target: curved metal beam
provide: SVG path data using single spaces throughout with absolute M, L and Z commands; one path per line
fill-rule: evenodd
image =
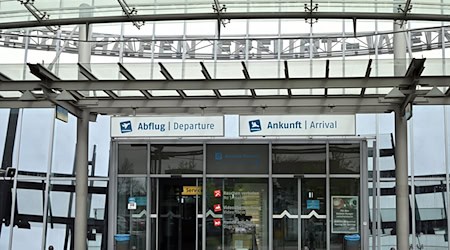
M 426 14 L 409 14 L 405 16 L 404 13 L 388 13 L 350 12 L 346 13 L 338 12 L 315 12 L 311 13 L 305 12 L 256 12 L 252 13 L 246 12 L 237 12 L 233 13 L 221 13 L 221 19 L 310 19 L 348 19 L 353 20 L 357 19 L 376 20 L 402 20 L 407 21 L 411 20 L 420 21 L 429 21 L 450 22 L 450 15 Z M 109 23 L 147 21 L 153 22 L 162 21 L 207 20 L 217 20 L 217 13 L 189 13 L 187 14 L 163 14 L 149 15 L 121 16 L 88 17 L 82 18 L 73 18 L 33 21 L 25 21 L 0 23 L 0 29 L 11 29 L 29 27 L 56 26 L 84 24 Z

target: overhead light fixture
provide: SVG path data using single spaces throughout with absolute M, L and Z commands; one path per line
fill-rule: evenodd
M 406 96 L 399 90 L 400 89 L 396 87 L 392 89 L 385 97 L 386 98 L 402 98 Z
M 26 90 L 19 99 L 21 101 L 35 101 L 37 100 L 35 96 L 30 92 L 32 91 Z
M 441 97 L 445 96 L 445 95 L 440 89 L 435 86 L 424 96 L 427 97 Z

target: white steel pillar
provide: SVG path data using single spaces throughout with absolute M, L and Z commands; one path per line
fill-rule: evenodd
M 82 111 L 82 117 L 77 120 L 77 134 L 76 155 L 75 159 L 76 165 L 76 185 L 75 190 L 76 194 L 75 223 L 74 242 L 75 250 L 87 250 L 87 225 L 88 213 L 87 209 L 88 199 L 88 139 L 89 117 L 89 111 Z
M 89 42 L 87 42 L 90 38 L 91 31 L 89 25 L 79 25 L 79 34 L 78 55 L 78 62 L 84 64 L 88 64 L 90 63 L 91 55 L 91 46 Z M 80 15 L 79 13 L 80 18 L 87 17 L 92 17 L 93 15 L 92 10 L 93 12 L 92 7 L 86 4 L 81 4 L 80 7 Z M 80 73 L 79 75 L 79 79 L 86 79 Z M 85 66 L 89 67 L 89 64 Z
M 407 63 L 406 60 L 406 48 L 407 46 L 405 37 L 404 32 L 405 31 L 404 27 L 404 23 L 403 26 L 401 21 L 394 21 L 394 25 L 393 30 L 394 30 L 393 43 L 394 65 L 394 76 L 404 76 L 406 72 Z
M 76 196 L 74 242 L 74 250 L 87 250 L 87 230 L 88 210 L 87 212 L 88 204 L 88 143 L 89 111 L 84 110 L 82 113 L 82 117 L 78 118 L 77 123 L 77 138 L 75 162 L 76 182 L 76 186 L 75 188 Z M 78 62 L 84 64 L 90 64 L 91 51 L 90 44 L 88 41 L 90 32 L 88 25 L 79 25 L 79 45 Z M 88 17 L 92 16 L 92 7 L 86 4 L 80 4 L 80 17 Z M 86 79 L 79 72 L 79 79 Z
M 409 196 L 408 173 L 408 141 L 407 136 L 408 132 L 407 121 L 403 115 L 403 110 L 398 109 L 395 113 L 395 141 L 396 189 L 396 224 L 397 246 L 397 250 L 409 249 Z M 404 27 L 400 21 L 394 21 L 394 39 L 393 43 L 394 57 L 394 76 L 404 76 L 406 72 L 406 44 L 405 37 L 403 33 Z
M 407 121 L 398 110 L 395 114 L 395 148 L 396 182 L 396 221 L 397 249 L 409 249 L 409 196 L 408 173 L 408 156 Z

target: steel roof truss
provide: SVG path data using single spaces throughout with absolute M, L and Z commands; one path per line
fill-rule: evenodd
M 79 73 L 80 73 L 90 81 L 98 81 L 97 77 L 95 77 L 95 75 L 82 64 L 81 63 L 77 63 L 79 69 Z
M 424 64 L 426 59 L 417 59 L 413 58 L 411 62 L 405 75 L 405 79 L 409 79 L 409 84 L 407 85 L 400 86 L 399 89 L 406 94 L 405 98 L 400 106 L 400 111 L 403 115 L 408 104 L 413 103 L 417 95 L 416 91 L 418 83 L 419 83 L 419 79 L 424 69 Z
M 27 64 L 29 68 L 31 73 L 40 79 L 44 82 L 47 82 L 60 81 L 61 79 L 46 68 L 40 64 L 33 64 L 29 63 Z
M 242 19 L 325 19 L 352 20 L 356 19 L 363 20 L 396 20 L 437 21 L 441 21 L 445 22 L 450 21 L 449 15 L 431 14 L 413 14 L 395 13 L 382 13 L 360 12 L 298 12 L 233 12 L 231 13 L 221 13 L 221 20 Z M 182 14 L 161 14 L 137 15 L 130 18 L 126 16 L 103 16 L 74 18 L 54 19 L 35 21 L 24 21 L 0 23 L 0 29 L 11 29 L 29 27 L 55 26 L 70 25 L 80 25 L 78 24 L 88 25 L 98 23 L 114 23 L 136 21 L 150 21 L 154 22 L 163 21 L 202 20 L 217 20 L 217 13 L 184 13 Z
M 46 11 L 42 12 L 34 6 L 34 0 L 18 0 L 36 19 L 38 23 L 41 23 L 43 21 L 49 20 L 49 16 L 51 15 L 48 15 Z M 59 28 L 57 25 L 56 27 L 46 26 L 46 28 L 52 32 L 56 32 L 60 29 Z
M 284 62 L 284 67 L 285 79 L 288 80 L 289 80 L 289 71 L 288 62 L 286 59 Z M 287 90 L 289 99 L 291 96 L 292 98 L 292 92 L 291 88 L 288 88 Z
M 119 62 L 118 64 L 119 68 L 119 72 L 128 80 L 133 81 L 137 79 L 127 70 L 123 64 Z M 150 93 L 148 91 L 144 90 L 140 90 L 140 91 L 147 99 L 151 99 L 152 97 Z
M 408 14 L 412 9 L 411 0 L 406 0 L 405 5 L 405 6 L 403 9 L 401 4 L 399 4 L 397 10 L 399 11 L 397 12 L 403 13 L 403 20 L 398 20 L 401 22 L 401 26 L 403 26 L 407 19 Z
M 137 15 L 137 11 L 135 7 L 131 7 L 127 4 L 125 0 L 117 0 L 121 7 L 124 13 L 130 20 L 137 29 L 139 29 L 146 23 L 143 21 L 136 21 L 132 19 L 132 17 Z
M 98 80 L 92 72 L 82 64 L 81 63 L 77 63 L 79 68 L 79 72 L 84 76 L 90 81 L 94 81 L 97 82 Z M 102 90 L 110 97 L 113 99 L 117 99 L 119 97 L 111 90 L 106 90 L 100 89 Z
M 242 68 L 243 76 L 244 74 L 245 79 L 249 80 L 250 78 L 250 76 L 245 63 L 243 60 L 241 63 L 243 70 Z M 250 88 L 250 91 L 253 98 L 257 97 L 256 96 L 256 93 L 254 88 Z
M 52 83 L 52 88 L 57 89 L 73 91 L 112 90 L 174 90 L 178 89 L 189 90 L 200 90 L 198 89 L 210 90 L 217 89 L 222 90 L 245 89 L 273 89 L 275 85 L 277 88 L 292 89 L 331 88 L 390 88 L 404 86 L 406 83 L 412 81 L 401 77 L 349 77 L 347 78 L 341 77 L 327 79 L 321 78 L 292 78 L 288 80 L 276 78 L 258 79 L 221 79 L 205 80 L 191 79 L 167 81 L 168 80 L 137 80 L 133 81 L 127 80 L 100 80 L 96 81 L 82 80 L 66 80 L 56 81 Z M 18 81 L 13 80 L 9 81 L 0 81 L 0 91 L 19 91 L 32 90 L 40 88 L 41 81 L 37 80 L 32 80 Z M 446 87 L 450 86 L 450 77 L 446 76 L 422 76 L 418 81 L 417 85 L 426 86 Z
M 210 80 L 212 80 L 211 76 L 208 71 L 206 67 L 203 62 L 200 62 L 201 68 L 202 68 L 201 73 L 204 75 L 205 79 Z M 221 96 L 220 91 L 219 93 L 218 89 L 213 89 L 213 91 L 217 98 L 220 98 Z
M 325 73 L 325 79 L 328 79 L 329 77 L 329 70 L 330 72 L 329 68 L 330 60 L 328 59 L 326 60 Z M 328 88 L 324 88 L 324 95 L 327 96 L 328 96 Z
M 161 62 L 159 62 L 160 70 L 161 74 L 167 79 L 165 80 L 173 81 L 174 79 L 170 73 L 166 68 Z M 177 93 L 179 94 L 181 98 L 186 98 L 186 94 L 180 89 L 176 89 Z M 168 83 L 167 85 L 169 85 Z
M 372 66 L 371 68 L 372 63 L 372 59 L 369 59 L 368 64 L 366 69 L 365 78 L 369 78 L 370 76 L 371 70 L 372 72 Z M 366 89 L 367 88 L 363 87 L 362 86 L 360 95 L 362 98 L 365 94 Z
M 0 72 L 0 81 L 11 81 L 13 80 L 4 74 Z

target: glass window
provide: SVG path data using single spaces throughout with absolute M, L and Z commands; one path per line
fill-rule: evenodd
M 147 234 L 146 230 L 147 206 L 147 187 L 146 178 L 140 178 L 118 177 L 117 200 L 117 234 L 126 234 L 130 236 L 130 241 L 126 243 L 129 244 L 125 249 L 146 249 L 146 240 Z
M 159 178 L 159 215 L 158 230 L 159 240 L 158 238 L 159 249 L 196 249 L 197 236 L 201 235 L 199 225 L 198 212 L 202 206 L 202 183 L 194 178 Z
M 202 174 L 203 170 L 203 145 L 151 145 L 151 174 Z
M 23 109 L 23 117 L 21 123 L 21 127 L 17 127 L 17 131 L 21 131 L 20 142 L 20 149 L 18 163 L 18 169 L 25 175 L 34 175 L 34 173 L 43 173 L 47 172 L 49 158 L 48 149 L 50 142 L 51 129 L 54 121 L 53 110 L 51 109 Z
M 251 249 L 268 250 L 268 184 L 267 179 L 255 179 L 217 178 L 212 179 L 207 179 L 206 210 L 206 249 Z
M 305 178 L 301 180 L 301 222 L 301 236 L 302 234 L 301 246 L 308 249 L 323 250 L 327 249 L 326 238 L 326 209 L 327 205 L 326 196 L 326 178 L 314 179 Z
M 326 166 L 326 145 L 272 145 L 272 154 L 273 174 L 302 174 L 306 173 L 319 174 L 325 174 Z
M 298 179 L 289 179 L 275 178 L 273 181 L 273 250 L 281 250 L 298 249 Z
M 444 249 L 448 247 L 447 236 L 447 224 L 446 201 L 447 194 L 445 180 L 419 180 L 415 179 L 415 213 L 416 235 L 415 233 L 417 248 L 418 249 L 440 248 Z
M 73 242 L 70 236 L 73 232 L 72 221 L 75 215 L 75 181 L 57 180 L 52 180 L 50 188 L 48 210 L 47 231 L 46 235 L 47 239 L 45 249 L 53 245 L 54 249 L 70 249 L 70 246 Z M 100 248 L 106 244 L 106 232 L 108 219 L 105 213 L 107 205 L 107 199 L 108 181 L 89 181 L 89 192 L 88 201 L 90 210 L 89 214 L 88 233 L 88 249 L 96 248 Z M 60 219 L 55 220 L 55 218 L 68 218 L 64 220 Z
M 330 159 L 329 158 L 330 172 L 332 174 L 355 174 L 360 172 L 360 143 L 355 143 L 353 144 L 333 144 L 329 146 L 329 151 L 330 151 L 329 155 Z
M 349 249 L 348 246 L 360 246 L 361 240 L 357 241 L 353 241 L 350 236 L 359 235 L 361 238 L 360 231 L 360 179 L 355 179 L 348 178 L 344 179 L 331 179 L 330 182 L 331 206 L 331 230 L 330 249 Z M 360 249 L 359 247 L 354 249 Z
M 118 167 L 118 174 L 147 174 L 147 144 L 132 144 L 130 145 L 119 145 L 119 151 L 118 158 L 119 162 Z
M 207 145 L 207 155 L 206 159 L 207 173 L 210 174 L 268 174 L 268 145 L 243 144 L 237 145 L 233 145 Z

